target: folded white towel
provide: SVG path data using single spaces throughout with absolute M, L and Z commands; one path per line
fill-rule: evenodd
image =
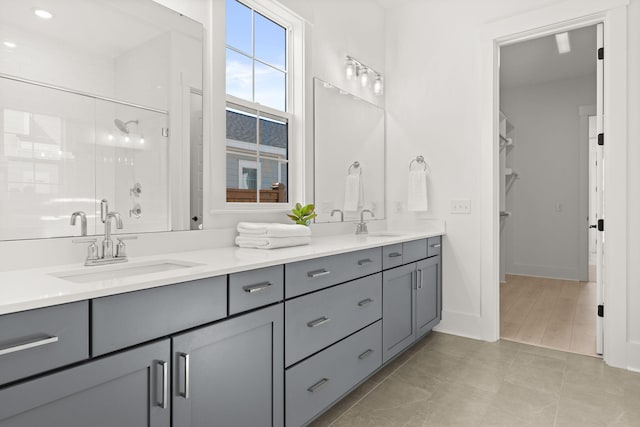
M 296 224 L 264 223 L 239 222 L 237 226 L 237 231 L 242 235 L 268 237 L 286 237 L 307 236 L 311 236 L 311 229 L 307 226 Z
M 348 174 L 347 177 L 345 187 L 345 194 L 343 210 L 346 212 L 353 212 L 357 211 L 362 207 L 363 201 L 363 185 L 362 180 L 360 174 Z
M 428 211 L 427 179 L 427 175 L 425 170 L 412 170 L 409 172 L 408 187 L 408 201 L 407 206 L 409 211 Z
M 311 240 L 311 236 L 283 237 L 271 237 L 249 236 L 243 236 L 241 235 L 236 237 L 235 242 L 239 247 L 244 248 L 272 249 L 279 248 L 297 246 L 309 244 Z

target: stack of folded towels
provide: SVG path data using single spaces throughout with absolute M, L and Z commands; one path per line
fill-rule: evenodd
M 250 248 L 269 249 L 296 246 L 309 244 L 311 239 L 311 231 L 309 227 L 303 225 L 291 224 L 269 223 L 258 223 L 240 222 L 237 226 L 238 235 L 235 240 L 236 245 L 242 248 Z

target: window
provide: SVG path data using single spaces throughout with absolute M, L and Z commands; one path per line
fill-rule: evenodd
M 291 82 L 288 68 L 289 56 L 287 25 L 237 0 L 226 0 L 226 85 L 227 99 L 226 122 L 226 199 L 228 203 L 288 203 L 290 191 L 288 184 L 290 172 L 290 122 L 294 113 L 291 100 Z

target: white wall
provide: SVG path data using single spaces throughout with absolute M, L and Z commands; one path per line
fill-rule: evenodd
M 580 141 L 579 106 L 596 105 L 596 77 L 594 75 L 508 89 L 501 94 L 500 107 L 515 127 L 513 132 L 514 146 L 511 150 L 511 165 L 519 175 L 508 193 L 508 206 L 513 215 L 505 220 L 511 223 L 505 230 L 507 260 L 506 273 L 577 280 L 586 273 L 579 271 L 579 257 L 587 254 L 587 249 L 581 246 L 580 233 L 587 234 L 586 219 L 580 216 L 584 214 L 586 206 L 579 206 L 588 200 L 580 198 L 581 184 L 586 176 L 586 164 L 581 166 L 580 145 L 586 146 L 588 140 Z
M 447 234 L 444 246 L 444 306 L 443 321 L 438 329 L 462 335 L 492 339 L 491 326 L 483 322 L 493 316 L 481 302 L 487 298 L 481 291 L 481 277 L 493 267 L 481 263 L 482 258 L 481 217 L 478 207 L 494 201 L 483 199 L 480 182 L 481 139 L 486 126 L 481 120 L 489 93 L 483 85 L 483 55 L 487 51 L 482 49 L 483 24 L 553 5 L 559 7 L 568 2 L 525 0 L 518 1 L 496 0 L 477 2 L 469 0 L 416 0 L 389 12 L 387 22 L 387 73 L 388 147 L 394 147 L 388 153 L 388 189 L 391 221 L 397 223 L 417 219 L 403 212 L 395 212 L 395 201 L 404 201 L 405 177 L 393 171 L 401 170 L 412 156 L 423 153 L 432 166 L 430 215 L 447 220 Z M 628 63 L 618 56 L 615 67 L 626 66 L 629 79 L 628 102 L 628 134 L 628 184 L 626 198 L 628 202 L 628 244 L 627 248 L 628 271 L 621 273 L 624 282 L 612 284 L 627 290 L 628 330 L 624 346 L 615 345 L 617 352 L 621 348 L 628 354 L 615 359 L 615 365 L 640 369 L 640 264 L 640 225 L 636 220 L 640 215 L 640 159 L 640 123 L 636 119 L 640 114 L 640 84 L 637 78 L 640 73 L 640 0 L 631 0 L 628 9 Z M 450 199 L 469 198 L 472 203 L 472 215 L 453 215 L 449 213 Z M 603 0 L 587 2 L 595 7 L 609 3 Z M 546 12 L 540 11 L 536 19 L 541 22 Z

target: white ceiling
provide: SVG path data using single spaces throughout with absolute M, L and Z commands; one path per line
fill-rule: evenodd
M 138 0 L 0 0 L 0 34 L 11 36 L 11 28 L 69 46 L 114 58 L 135 47 L 172 29 L 202 37 L 201 25 L 194 26 L 193 22 L 153 2 Z M 39 8 L 53 12 L 54 18 L 48 21 L 37 18 L 32 11 Z M 14 40 L 20 46 L 21 40 Z
M 569 32 L 571 52 L 559 55 L 554 35 L 522 42 L 502 47 L 500 53 L 500 83 L 501 89 L 505 89 L 543 83 L 570 78 L 592 75 L 596 73 L 596 27 L 592 26 L 574 30 Z

